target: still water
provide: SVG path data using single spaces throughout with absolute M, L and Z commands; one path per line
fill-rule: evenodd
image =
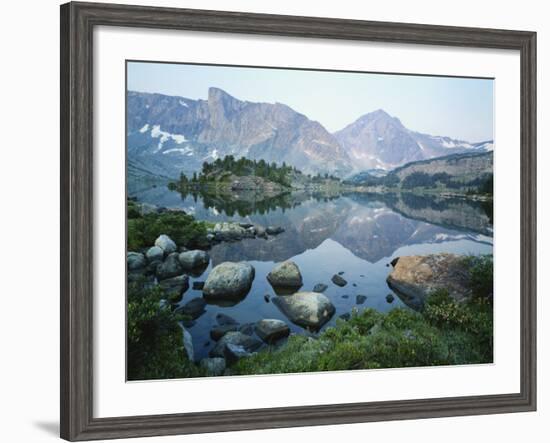
M 461 199 L 445 199 L 407 194 L 354 194 L 325 196 L 306 194 L 294 194 L 265 201 L 237 195 L 230 198 L 215 198 L 197 195 L 181 195 L 162 186 L 139 191 L 133 195 L 138 201 L 168 208 L 181 208 L 198 220 L 250 222 L 264 226 L 279 226 L 285 229 L 284 233 L 264 239 L 246 239 L 238 242 L 218 244 L 209 251 L 211 261 L 207 269 L 199 276 L 192 276 L 190 282 L 205 280 L 213 266 L 225 261 L 246 261 L 254 266 L 256 274 L 251 290 L 244 299 L 231 306 L 207 305 L 206 310 L 188 329 L 192 334 L 196 361 L 204 358 L 215 343 L 210 339 L 209 332 L 217 324 L 216 317 L 219 312 L 229 315 L 242 324 L 253 323 L 263 318 L 283 319 L 295 333 L 309 333 L 288 320 L 269 299 L 275 294 L 266 277 L 276 263 L 290 259 L 298 265 L 302 273 L 304 284 L 301 290 L 311 291 L 317 283 L 325 283 L 329 288 L 323 293 L 330 298 L 337 312 L 323 328 L 334 325 L 339 316 L 348 313 L 355 307 L 359 309 L 370 308 L 385 312 L 405 305 L 386 283 L 386 278 L 391 269 L 388 265 L 393 258 L 400 256 L 444 252 L 473 255 L 492 253 L 492 213 L 487 204 Z M 331 276 L 341 272 L 348 283 L 345 287 L 338 287 L 331 282 Z M 203 295 L 201 291 L 190 288 L 183 296 L 182 303 Z M 357 295 L 366 295 L 366 300 L 361 304 L 357 304 Z M 391 293 L 395 298 L 390 304 L 385 297 Z

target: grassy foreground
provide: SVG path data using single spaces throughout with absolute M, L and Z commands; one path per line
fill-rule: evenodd
M 337 326 L 328 328 L 316 338 L 293 335 L 283 347 L 267 349 L 249 358 L 240 360 L 231 370 L 232 375 L 258 374 L 388 368 L 483 363 L 493 362 L 492 332 L 492 305 L 488 299 L 477 298 L 465 304 L 455 303 L 444 290 L 430 296 L 423 314 L 400 308 L 384 314 L 369 308 L 360 313 L 354 312 L 348 321 L 338 320 Z

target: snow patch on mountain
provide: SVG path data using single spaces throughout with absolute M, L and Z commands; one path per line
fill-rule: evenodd
M 160 152 L 163 148 L 163 144 L 170 140 L 172 140 L 178 144 L 181 144 L 187 141 L 183 134 L 174 134 L 161 130 L 160 125 L 154 125 L 150 132 L 151 138 L 159 138 L 159 142 L 157 146 L 156 152 Z M 145 133 L 148 129 L 148 123 L 142 128 L 141 128 L 140 132 Z
M 174 153 L 178 152 L 182 154 L 193 155 L 192 149 L 187 147 L 185 148 L 174 148 L 168 149 L 162 152 L 162 154 L 167 154 Z

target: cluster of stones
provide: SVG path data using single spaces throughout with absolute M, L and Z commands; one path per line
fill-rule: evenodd
M 258 237 L 267 239 L 270 236 L 278 235 L 284 232 L 284 228 L 271 226 L 265 227 L 256 224 L 248 223 L 239 223 L 224 222 L 215 224 L 214 228 L 208 229 L 207 238 L 210 242 L 237 241 L 247 238 L 254 238 Z
M 247 262 L 224 262 L 214 267 L 204 282 L 194 282 L 193 289 L 202 290 L 202 297 L 196 297 L 184 303 L 180 302 L 185 291 L 189 289 L 189 274 L 203 273 L 211 260 L 207 252 L 200 250 L 178 250 L 176 243 L 166 235 L 160 235 L 153 246 L 143 252 L 127 252 L 127 265 L 130 277 L 139 274 L 153 276 L 152 284 L 157 284 L 164 289 L 167 296 L 161 303 L 166 306 L 173 304 L 176 312 L 184 314 L 193 321 L 205 313 L 208 302 L 228 302 L 242 299 L 250 291 L 255 275 L 255 268 Z M 240 358 L 252 355 L 265 345 L 272 345 L 289 336 L 290 328 L 284 321 L 277 319 L 262 319 L 254 323 L 241 324 L 227 315 L 217 314 L 217 324 L 210 332 L 210 337 L 215 343 L 207 358 L 201 360 L 200 364 L 208 375 L 221 375 L 227 372 L 227 366 Z M 312 291 L 301 291 L 303 280 L 299 267 L 292 261 L 285 261 L 274 266 L 266 277 L 277 295 L 273 297 L 266 296 L 266 301 L 270 301 L 293 323 L 312 331 L 317 331 L 333 317 L 336 308 L 324 293 L 329 287 L 323 283 L 316 284 Z M 208 234 L 215 236 L 216 241 L 237 240 L 241 238 L 278 234 L 283 231 L 276 228 L 270 229 L 246 224 L 220 223 Z M 184 321 L 182 328 L 185 351 L 190 359 L 194 358 L 192 339 Z M 330 278 L 333 284 L 344 288 L 348 283 L 341 272 Z M 364 295 L 356 295 L 356 304 L 363 304 L 368 298 Z M 348 319 L 349 315 L 343 314 L 342 319 Z

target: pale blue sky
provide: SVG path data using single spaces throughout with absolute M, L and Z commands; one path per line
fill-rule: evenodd
M 208 88 L 214 86 L 222 89 L 239 99 L 256 102 L 283 103 L 313 120 L 317 120 L 331 132 L 341 129 L 364 114 L 380 108 L 399 118 L 408 129 L 435 135 L 442 135 L 474 142 L 493 139 L 493 80 L 382 74 L 310 71 L 261 68 L 252 68 L 156 63 L 128 62 L 128 89 L 143 92 L 153 92 L 195 99 L 207 99 Z

